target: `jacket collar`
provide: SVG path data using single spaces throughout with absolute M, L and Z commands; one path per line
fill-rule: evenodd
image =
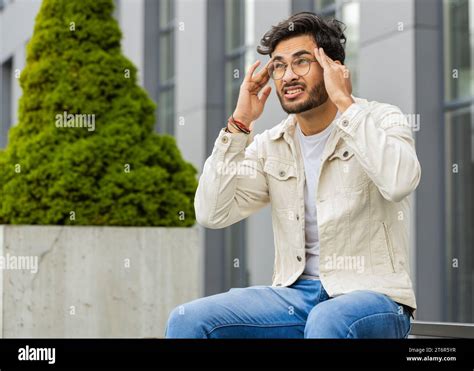
M 270 129 L 270 140 L 277 140 L 286 133 L 292 137 L 296 126 L 296 116 L 293 114 L 289 114 L 288 117 L 279 124 L 274 127 Z M 359 98 L 351 95 L 355 102 L 362 104 L 368 103 L 366 99 Z
M 276 140 L 278 139 L 286 133 L 291 134 L 292 134 L 294 129 L 296 126 L 296 122 L 295 115 L 291 113 L 288 117 L 279 124 L 274 127 L 270 129 L 270 139 L 272 140 Z

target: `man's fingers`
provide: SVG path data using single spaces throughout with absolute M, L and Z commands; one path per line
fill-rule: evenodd
M 321 48 L 321 53 L 322 53 L 324 58 L 328 63 L 330 65 L 334 67 L 340 66 L 343 65 L 339 62 L 341 61 L 335 61 L 326 54 L 323 48 Z
M 324 60 L 325 59 L 330 65 L 333 61 L 334 62 L 325 52 L 323 48 L 320 48 L 320 52 Z
M 325 68 L 329 67 L 331 66 L 331 62 L 330 59 L 325 53 L 323 48 L 320 48 L 320 54 L 322 59 L 325 64 Z
M 271 92 L 271 86 L 266 86 L 263 90 L 260 99 L 260 101 L 264 106 Z
M 260 85 L 265 84 L 270 78 L 267 68 L 269 65 L 271 61 L 270 59 L 261 70 L 254 76 L 253 81 Z
M 244 80 L 246 89 L 253 95 L 257 95 L 266 85 L 270 79 L 270 75 L 268 74 L 267 67 L 271 61 L 271 59 L 259 72 L 254 75 L 256 69 L 260 63 L 260 61 L 256 61 L 249 69 L 246 75 Z
M 261 74 L 259 73 L 263 73 L 265 72 L 272 61 L 271 58 L 262 68 L 262 70 L 258 73 Z
M 338 60 L 335 61 L 333 60 L 325 53 L 323 48 L 321 48 L 320 56 L 321 55 L 322 55 L 322 59 L 324 59 L 328 62 L 330 66 L 340 68 L 343 72 L 345 78 L 349 78 L 350 70 L 345 66 Z
M 321 67 L 321 68 L 325 69 L 324 68 L 323 62 L 319 53 L 319 49 L 318 48 L 314 48 L 314 51 L 315 57 Z
M 271 59 L 268 61 L 267 62 L 263 68 L 265 69 L 261 71 L 264 72 L 266 72 L 266 76 L 267 74 L 269 77 L 268 70 L 269 65 L 274 61 Z
M 251 81 L 253 74 L 260 63 L 260 60 L 258 60 L 253 64 L 251 65 L 246 75 L 244 80 L 247 81 Z
M 265 73 L 261 75 L 255 77 L 253 81 L 256 85 L 258 89 L 259 90 L 265 86 L 268 82 L 270 79 L 268 73 Z M 264 72 L 263 70 L 262 72 Z
M 323 69 L 325 69 L 329 67 L 329 64 L 326 58 L 325 58 L 326 56 L 323 51 L 322 48 L 315 48 L 315 54 L 316 58 Z
M 261 90 L 267 84 L 270 79 L 270 76 L 267 71 L 264 67 L 261 71 L 251 78 L 251 81 L 249 81 L 249 91 L 253 94 L 257 95 Z

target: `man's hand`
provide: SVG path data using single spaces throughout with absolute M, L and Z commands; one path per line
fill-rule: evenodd
M 352 88 L 349 69 L 346 66 L 342 65 L 340 61 L 335 61 L 325 54 L 323 48 L 315 48 L 314 50 L 316 59 L 323 69 L 323 73 L 326 90 L 330 99 L 342 113 L 355 101 L 351 98 Z
M 264 106 L 271 91 L 271 87 L 266 85 L 270 78 L 266 67 L 270 62 L 259 72 L 255 76 L 253 75 L 260 62 L 261 61 L 256 61 L 249 69 L 241 85 L 237 104 L 233 116 L 236 120 L 240 121 L 246 126 L 251 128 L 251 123 L 257 119 L 262 114 Z M 259 98 L 259 93 L 263 88 L 263 90 Z

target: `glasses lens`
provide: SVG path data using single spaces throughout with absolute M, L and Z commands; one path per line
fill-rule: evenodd
M 304 58 L 296 58 L 292 63 L 292 68 L 294 73 L 299 76 L 303 76 L 307 74 L 309 71 L 310 66 L 310 62 L 308 59 Z
M 280 63 L 272 63 L 268 68 L 269 73 L 271 77 L 275 80 L 277 80 L 281 79 L 284 75 L 286 68 L 286 67 L 284 64 Z

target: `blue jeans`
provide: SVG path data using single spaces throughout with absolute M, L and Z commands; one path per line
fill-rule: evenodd
M 410 315 L 406 309 L 385 295 L 371 291 L 357 291 L 330 298 L 319 280 L 300 279 L 288 287 L 254 286 L 243 288 L 232 288 L 227 292 L 198 299 L 177 307 L 170 313 L 165 332 L 165 338 L 406 338 L 411 328 Z

